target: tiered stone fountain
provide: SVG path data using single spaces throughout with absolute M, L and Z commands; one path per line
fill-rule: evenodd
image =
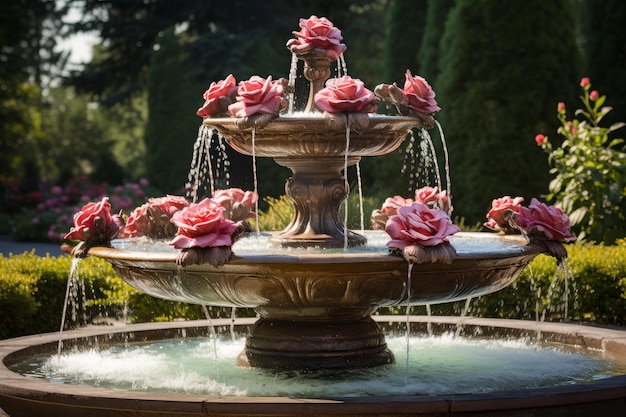
M 88 254 L 106 259 L 128 284 L 155 297 L 205 305 L 253 308 L 260 317 L 248 329 L 246 345 L 238 360 L 241 365 L 273 369 L 336 369 L 387 365 L 395 360 L 387 347 L 381 325 L 371 317 L 378 307 L 443 303 L 484 295 L 507 287 L 543 248 L 528 243 L 521 236 L 503 236 L 490 233 L 458 233 L 457 252 L 451 263 L 425 263 L 411 265 L 386 251 L 354 250 L 366 244 L 366 237 L 346 229 L 338 212 L 348 193 L 342 171 L 364 157 L 384 155 L 400 147 L 412 128 L 432 128 L 433 117 L 390 116 L 363 114 L 342 119 L 323 117 L 319 114 L 280 116 L 262 125 L 231 118 L 207 118 L 203 123 L 216 129 L 231 147 L 243 154 L 274 158 L 277 163 L 290 168 L 294 174 L 287 180 L 286 191 L 296 211 L 287 229 L 271 234 L 269 244 L 286 249 L 280 253 L 252 253 L 235 249 L 231 260 L 223 266 L 197 265 L 177 266 L 175 252 L 125 249 L 126 241 L 114 241 L 112 247 L 92 247 Z M 247 398 L 213 398 L 127 392 L 53 384 L 18 376 L 4 367 L 0 369 L 0 405 L 14 417 L 45 411 L 38 415 L 54 416 L 173 415 L 364 415 L 475 415 L 512 415 L 513 409 L 524 408 L 531 415 L 545 415 L 586 399 L 575 390 L 469 396 L 326 399 Z M 141 340 L 172 336 L 180 328 L 190 335 L 193 328 L 206 326 L 189 324 L 130 326 L 125 330 L 66 334 L 67 343 L 83 339 L 103 344 L 105 339 L 118 340 L 122 333 Z M 613 383 L 586 387 L 587 399 L 609 411 L 625 404 L 624 379 L 609 378 Z M 1 343 L 4 365 L 41 351 L 51 351 L 52 339 L 49 335 L 38 340 L 27 339 Z M 519 327 L 518 333 L 551 335 L 562 341 L 574 343 L 569 334 L 582 329 L 549 327 L 532 323 L 525 326 L 476 321 L 473 328 L 485 333 L 500 328 Z M 329 76 L 331 59 L 304 54 L 305 76 L 312 82 L 308 110 L 313 111 L 312 98 Z M 593 332 L 576 340 L 605 346 L 608 339 L 614 351 L 626 357 L 625 341 L 614 333 L 598 336 Z M 467 249 L 462 242 L 471 242 Z

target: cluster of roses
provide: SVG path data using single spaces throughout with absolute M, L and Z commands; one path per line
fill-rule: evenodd
M 371 113 L 376 112 L 379 97 L 395 104 L 401 114 L 418 116 L 423 115 L 430 115 L 439 111 L 433 89 L 423 77 L 413 75 L 406 70 L 404 88 L 400 89 L 395 83 L 391 85 L 382 84 L 375 89 L 376 94 L 367 88 L 361 80 L 346 76 L 327 80 L 325 87 L 315 94 L 314 101 L 317 108 L 328 113 L 354 112 Z M 229 114 L 235 117 L 245 117 L 257 114 L 275 115 L 287 105 L 283 95 L 289 88 L 285 79 L 273 80 L 271 76 L 265 79 L 256 75 L 245 81 L 241 81 L 238 85 L 232 73 L 222 81 L 213 82 L 203 96 L 205 103 L 197 112 L 200 117 L 207 118 Z M 327 19 L 312 16 L 308 19 L 300 19 L 300 30 L 292 33 L 297 37 L 287 42 L 287 47 L 295 54 L 300 55 L 318 51 L 329 60 L 337 60 L 347 48 L 342 42 L 341 31 Z
M 414 199 L 408 199 L 398 196 L 387 198 L 383 204 L 380 210 L 375 210 L 372 215 L 373 229 L 384 229 L 391 239 L 386 245 L 390 250 L 401 252 L 405 259 L 410 263 L 437 262 L 450 263 L 456 253 L 448 238 L 461 230 L 451 220 L 452 205 L 446 191 L 439 191 L 437 187 L 426 187 L 416 190 Z
M 449 197 L 445 191 L 439 191 L 437 187 L 425 187 L 415 191 L 415 199 L 408 199 L 398 196 L 387 198 L 380 209 L 372 212 L 373 229 L 384 229 L 391 239 L 386 245 L 390 250 L 400 252 L 410 262 L 451 262 L 455 254 L 454 248 L 450 244 L 448 238 L 461 230 L 449 219 L 452 209 Z M 571 234 L 569 217 L 555 206 L 549 206 L 533 198 L 528 207 L 522 206 L 523 198 L 506 196 L 492 201 L 492 206 L 486 216 L 488 221 L 483 224 L 488 228 L 504 234 L 521 233 L 532 243 L 542 245 L 549 254 L 560 260 L 568 256 L 562 244 L 575 241 L 576 237 Z
M 86 256 L 89 247 L 99 244 L 108 244 L 115 236 L 128 237 L 172 238 L 169 244 L 182 251 L 176 261 L 182 265 L 207 262 L 216 266 L 225 263 L 231 255 L 230 248 L 240 235 L 251 229 L 247 219 L 254 217 L 257 198 L 256 193 L 235 188 L 225 190 L 216 190 L 212 198 L 206 198 L 197 203 L 190 203 L 183 197 L 169 195 L 161 198 L 150 198 L 148 202 L 134 210 L 125 223 L 120 215 L 112 215 L 108 197 L 103 197 L 101 201 L 88 203 L 74 215 L 74 228 L 64 237 L 68 240 L 78 240 L 82 242 L 74 248 L 74 256 Z
M 524 198 L 505 196 L 492 201 L 492 206 L 486 216 L 488 221 L 483 224 L 491 230 L 506 233 L 515 233 L 519 231 L 529 238 L 547 239 L 556 241 L 569 242 L 575 241 L 576 237 L 571 234 L 569 217 L 560 209 L 555 206 L 549 206 L 533 198 L 528 207 L 521 206 Z

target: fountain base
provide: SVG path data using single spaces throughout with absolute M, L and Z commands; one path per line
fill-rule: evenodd
M 295 398 L 279 397 L 233 397 L 144 392 L 55 383 L 14 373 L 8 368 L 13 364 L 34 355 L 52 355 L 56 350 L 59 334 L 51 333 L 0 341 L 0 408 L 13 417 L 44 416 L 48 417 L 181 416 L 281 416 L 285 417 L 343 415 L 368 417 L 379 416 L 429 416 L 433 417 L 468 416 L 512 416 L 545 417 L 559 415 L 582 417 L 592 415 L 621 416 L 626 406 L 626 374 L 587 382 L 539 388 L 467 394 L 366 397 Z M 527 337 L 539 342 L 557 343 L 566 346 L 585 346 L 621 361 L 626 361 L 626 331 L 571 324 L 474 318 L 410 316 L 411 332 L 425 332 L 427 327 L 437 334 L 462 327 L 463 334 L 502 338 L 513 337 Z M 206 335 L 210 321 L 194 322 L 152 323 L 110 328 L 85 328 L 63 333 L 64 347 L 91 346 L 103 347 L 110 344 L 170 339 Z M 387 332 L 394 326 L 404 326 L 408 318 L 399 316 L 377 316 L 376 321 Z M 255 319 L 237 319 L 237 332 L 244 335 Z M 229 327 L 230 319 L 213 320 L 213 325 Z
M 361 319 L 327 322 L 329 321 L 297 321 L 261 319 L 253 326 L 247 339 L 245 349 L 238 358 L 238 365 L 273 369 L 306 370 L 360 368 L 390 364 L 394 362 L 393 354 L 388 350 L 383 332 L 373 318 L 367 317 Z

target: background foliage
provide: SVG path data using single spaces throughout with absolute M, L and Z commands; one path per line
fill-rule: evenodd
M 550 179 L 547 157 L 531 141 L 537 131 L 552 132 L 559 128 L 551 110 L 558 101 L 573 101 L 577 81 L 586 74 L 610 100 L 615 118 L 626 111 L 621 92 L 626 82 L 623 66 L 624 48 L 622 24 L 626 8 L 623 2 L 583 0 L 514 0 L 506 2 L 495 0 L 328 0 L 302 1 L 270 0 L 253 4 L 244 0 L 221 2 L 176 1 L 18 0 L 0 5 L 0 182 L 0 219 L 15 220 L 5 206 L 9 185 L 18 180 L 25 194 L 37 190 L 42 181 L 64 183 L 81 174 L 116 185 L 146 177 L 162 194 L 182 192 L 200 119 L 194 115 L 209 84 L 233 73 L 239 81 L 253 75 L 287 77 L 290 57 L 284 45 L 300 18 L 314 14 L 328 17 L 341 29 L 348 48 L 346 55 L 350 76 L 363 79 L 370 89 L 379 83 L 403 82 L 405 67 L 425 76 L 434 87 L 442 110 L 439 115 L 450 150 L 455 217 L 468 224 L 481 223 L 492 199 L 507 194 L 524 196 L 527 200 L 547 194 Z M 411 170 L 402 172 L 401 166 L 422 163 L 404 146 L 388 156 L 362 159 L 363 193 L 379 202 L 396 193 L 408 197 L 419 184 L 410 182 Z M 67 54 L 56 45 L 63 37 L 84 32 L 95 33 L 102 42 L 94 47 L 93 58 L 83 66 L 67 66 Z M 258 162 L 260 197 L 280 198 L 289 172 L 266 157 Z M 231 185 L 251 190 L 253 177 L 250 158 L 229 150 Z M 430 133 L 440 149 L 436 129 Z

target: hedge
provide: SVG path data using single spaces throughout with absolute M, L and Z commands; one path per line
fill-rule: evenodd
M 515 282 L 504 290 L 472 300 L 469 304 L 469 310 L 465 311 L 466 303 L 452 303 L 432 306 L 432 314 L 468 314 L 485 317 L 515 318 L 522 319 L 570 320 L 615 325 L 626 325 L 626 242 L 622 240 L 617 246 L 582 244 L 568 245 L 567 267 L 571 273 L 567 286 L 568 292 L 567 318 L 564 317 L 563 293 L 566 288 L 564 274 L 553 258 L 543 255 L 536 257 Z M 72 260 L 69 256 L 43 257 L 27 252 L 19 255 L 0 256 L 0 338 L 5 338 L 59 330 L 67 280 Z M 98 258 L 89 258 L 80 261 L 77 269 L 79 278 L 72 287 L 75 302 L 66 315 L 67 327 L 91 323 L 102 317 L 119 320 L 124 318 L 128 310 L 128 322 L 164 321 L 206 318 L 201 306 L 157 299 L 132 289 L 117 276 L 108 262 Z M 232 309 L 213 307 L 210 312 L 212 317 L 229 317 Z M 404 306 L 390 309 L 380 309 L 381 313 L 405 314 Z M 250 316 L 255 314 L 249 309 L 237 309 L 238 316 Z M 412 313 L 425 314 L 424 307 L 412 307 Z

